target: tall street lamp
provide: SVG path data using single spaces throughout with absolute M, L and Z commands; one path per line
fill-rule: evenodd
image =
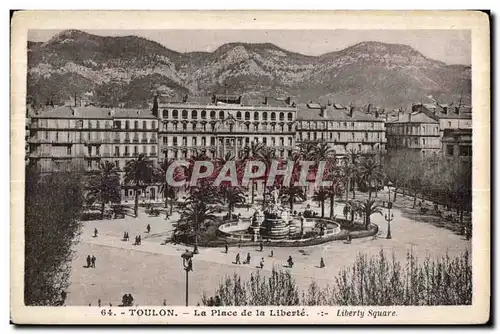
M 390 239 L 392 238 L 391 233 L 391 228 L 390 230 L 391 225 L 390 224 L 393 219 L 394 219 L 394 215 L 391 212 L 392 207 L 392 203 L 390 200 L 390 186 L 388 187 L 389 193 L 389 200 L 387 204 L 388 210 L 388 214 L 387 212 L 384 216 L 388 224 L 388 227 L 386 239 Z
M 189 271 L 193 271 L 193 267 L 192 262 L 193 253 L 187 250 L 186 251 L 186 252 L 180 255 L 183 261 L 183 267 L 186 273 L 186 281 L 185 294 L 186 306 L 188 306 L 188 277 Z

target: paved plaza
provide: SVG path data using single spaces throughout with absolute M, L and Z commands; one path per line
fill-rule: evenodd
M 160 217 L 149 217 L 142 208 L 138 218 L 128 217 L 121 219 L 85 222 L 79 243 L 75 246 L 75 256 L 72 264 L 71 283 L 68 293 L 67 305 L 97 305 L 98 298 L 105 305 L 119 306 L 123 294 L 132 293 L 135 305 L 161 305 L 165 299 L 168 305 L 185 305 L 185 273 L 180 255 L 185 251 L 186 247 L 165 242 L 170 236 L 179 217 L 176 212 L 166 221 L 164 214 Z M 372 216 L 372 222 L 378 225 L 380 229 L 378 236 L 352 240 L 350 245 L 341 240 L 310 247 L 265 247 L 262 253 L 256 247 L 229 247 L 229 253 L 225 254 L 223 248 L 200 248 L 200 253 L 193 258 L 194 271 L 189 274 L 189 304 L 194 305 L 200 303 L 203 292 L 211 296 L 222 279 L 235 273 L 247 278 L 255 270 L 267 275 L 273 266 L 290 271 L 301 290 L 306 290 L 312 279 L 322 286 L 334 283 L 334 279 L 340 269 L 353 263 L 359 251 L 374 256 L 382 249 L 390 256 L 393 252 L 398 260 L 405 261 L 406 252 L 411 249 L 422 261 L 426 256 L 439 257 L 447 254 L 454 256 L 471 249 L 471 242 L 453 231 L 421 221 L 420 215 L 404 213 L 398 208 L 393 210 L 394 220 L 391 225 L 392 239 L 386 240 L 387 224 L 382 216 L 377 214 Z M 249 251 L 253 260 L 250 265 L 233 265 L 237 252 L 243 261 Z M 96 268 L 85 268 L 87 255 L 96 255 Z M 284 267 L 288 256 L 292 256 L 295 264 L 291 269 Z M 236 209 L 243 217 L 250 216 L 254 210 Z M 142 245 L 133 245 L 136 234 L 142 236 Z M 336 204 L 335 211 L 338 216 L 342 213 L 343 204 Z M 122 241 L 124 230 L 129 232 L 130 241 Z M 318 268 L 321 256 L 325 260 L 326 268 Z M 265 260 L 264 269 L 257 269 L 262 256 Z M 98 229 L 98 237 L 93 236 L 94 227 Z M 151 227 L 150 233 L 145 232 L 148 223 Z M 315 202 L 313 210 L 320 212 Z M 302 206 L 297 204 L 295 209 L 302 210 Z M 328 204 L 324 213 L 330 213 Z M 275 257 L 269 257 L 272 248 Z

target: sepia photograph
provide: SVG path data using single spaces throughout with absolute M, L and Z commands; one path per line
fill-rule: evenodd
M 450 323 L 467 321 L 468 307 L 479 311 L 470 319 L 489 319 L 489 187 L 489 149 L 489 84 L 475 93 L 474 31 L 469 23 L 452 27 L 389 29 L 391 17 L 387 17 L 387 29 L 364 27 L 360 15 L 358 25 L 306 28 L 244 26 L 208 27 L 139 27 L 118 25 L 114 28 L 78 24 L 54 27 L 39 20 L 24 28 L 24 55 L 16 54 L 24 65 L 15 79 L 24 94 L 18 95 L 12 133 L 19 178 L 18 217 L 11 222 L 13 251 L 11 276 L 16 277 L 20 307 L 34 313 L 39 308 L 49 312 L 76 307 L 84 313 L 111 323 L 127 316 L 126 322 L 191 323 L 187 316 L 214 323 L 267 321 L 314 323 L 350 323 L 398 323 L 403 310 L 418 306 L 404 318 L 432 306 L 465 307 L 463 313 L 449 314 Z M 481 25 L 486 38 L 489 32 L 487 16 L 469 12 Z M 481 42 L 489 54 L 489 37 Z M 487 280 L 478 288 L 477 274 Z M 44 323 L 49 317 L 30 321 Z M 22 324 L 23 311 L 16 313 Z

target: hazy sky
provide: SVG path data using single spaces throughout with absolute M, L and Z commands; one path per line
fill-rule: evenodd
M 471 44 L 470 31 L 466 30 L 85 30 L 89 33 L 104 36 L 114 36 L 137 35 L 155 41 L 170 49 L 181 52 L 200 51 L 213 51 L 222 44 L 232 42 L 261 43 L 269 42 L 287 50 L 308 55 L 318 55 L 333 51 L 337 51 L 354 44 L 364 41 L 375 41 L 410 45 L 427 57 L 445 62 L 449 64 L 460 64 L 471 65 Z M 60 30 L 30 30 L 27 40 L 34 41 L 47 41 Z

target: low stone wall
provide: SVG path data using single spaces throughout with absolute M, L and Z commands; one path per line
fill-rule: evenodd
M 227 238 L 239 240 L 241 238 L 251 240 L 251 237 L 246 238 L 242 235 L 237 235 L 231 234 L 237 231 L 244 231 L 248 229 L 250 227 L 251 223 L 251 219 L 249 218 L 242 218 L 240 220 L 223 224 L 219 226 L 217 231 L 218 235 L 224 238 Z

